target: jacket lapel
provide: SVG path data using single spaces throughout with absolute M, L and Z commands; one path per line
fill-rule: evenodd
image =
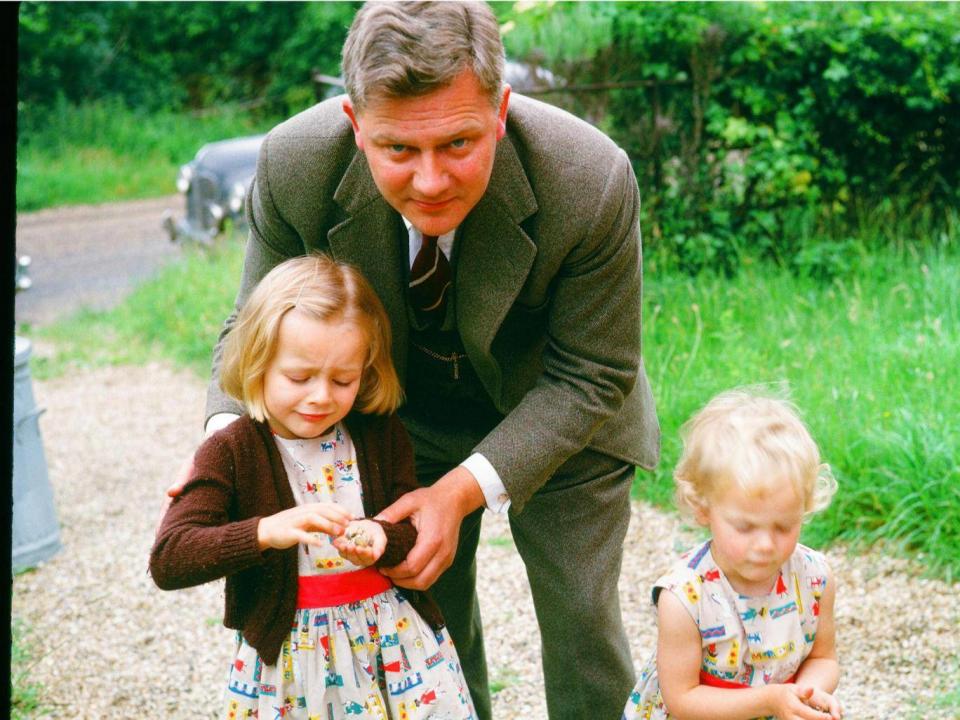
M 465 349 L 485 387 L 496 397 L 499 390 L 499 375 L 489 353 L 493 338 L 521 290 L 536 256 L 536 246 L 519 224 L 538 210 L 536 200 L 511 140 L 504 138 L 498 144 L 495 162 L 487 192 L 461 226 L 457 239 L 459 246 L 454 289 L 456 300 L 457 324 Z
M 362 271 L 385 307 L 391 323 L 392 335 L 392 354 L 400 379 L 405 376 L 408 325 L 404 284 L 407 272 L 406 242 L 402 242 L 399 233 L 403 225 L 399 215 L 382 197 L 374 182 L 363 152 L 356 152 L 334 195 L 334 199 L 347 214 L 347 218 L 329 231 L 328 238 L 334 257 L 352 264 Z

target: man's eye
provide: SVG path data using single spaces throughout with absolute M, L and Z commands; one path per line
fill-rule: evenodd
M 451 148 L 460 149 L 464 148 L 467 144 L 467 140 L 464 138 L 457 138 L 450 143 Z
M 399 154 L 403 153 L 407 150 L 407 146 L 400 144 L 390 144 L 389 149 L 392 153 Z

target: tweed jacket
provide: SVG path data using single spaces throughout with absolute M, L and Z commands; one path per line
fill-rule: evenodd
M 150 572 L 157 586 L 165 590 L 179 589 L 226 577 L 224 626 L 239 630 L 267 664 L 275 663 L 295 616 L 298 579 L 297 544 L 284 550 L 259 550 L 258 520 L 296 505 L 278 448 L 267 425 L 244 416 L 208 438 L 195 455 L 193 476 L 168 509 L 159 527 L 150 558 Z M 344 420 L 355 447 L 366 516 L 373 516 L 402 495 L 417 488 L 410 440 L 396 415 L 372 416 L 353 413 Z M 395 524 L 380 522 L 387 536 L 387 548 L 375 565 L 389 567 L 401 563 L 416 541 L 416 531 L 408 521 Z M 434 628 L 442 625 L 442 615 L 428 594 L 399 590 Z
M 660 436 L 652 394 L 641 357 L 641 265 L 638 188 L 626 154 L 600 131 L 560 109 L 520 95 L 511 95 L 505 137 L 498 143 L 488 191 L 458 227 L 454 290 L 455 320 L 466 352 L 491 400 L 505 418 L 476 447 L 499 472 L 516 513 L 564 461 L 587 446 L 650 470 L 658 461 Z M 320 250 L 360 268 L 389 312 L 393 332 L 392 355 L 402 382 L 405 376 L 409 333 L 405 289 L 409 268 L 406 234 L 398 214 L 379 193 L 363 153 L 358 150 L 340 97 L 324 101 L 278 125 L 264 140 L 246 209 L 251 228 L 237 304 L 239 308 L 263 275 L 286 258 Z M 216 368 L 208 393 L 207 414 L 239 411 L 220 389 Z M 219 367 L 219 343 L 213 365 Z

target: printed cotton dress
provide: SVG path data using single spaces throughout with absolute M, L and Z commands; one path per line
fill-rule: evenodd
M 225 696 L 223 717 L 232 720 L 245 718 L 311 720 L 419 720 L 471 720 L 475 715 L 455 650 L 446 630 L 435 632 L 393 587 L 365 600 L 329 607 L 298 609 L 288 637 L 275 666 L 264 665 L 256 651 L 238 634 L 238 645 Z M 338 423 L 326 436 L 307 440 L 275 438 L 297 503 L 336 501 L 357 518 L 365 517 L 354 447 L 344 427 Z M 299 575 L 325 575 L 355 571 L 360 569 L 341 557 L 327 535 L 321 547 L 299 545 Z
M 799 544 L 782 569 L 769 595 L 745 596 L 734 590 L 714 561 L 708 541 L 684 554 L 670 570 L 656 581 L 653 591 L 654 603 L 662 590 L 670 591 L 683 603 L 700 629 L 702 648 L 701 682 L 707 684 L 731 683 L 748 686 L 782 683 L 792 678 L 812 649 L 819 621 L 819 602 L 827 583 L 828 567 L 822 554 Z M 623 720 L 667 720 L 671 717 L 661 698 L 655 652 L 643 668 L 624 711 Z

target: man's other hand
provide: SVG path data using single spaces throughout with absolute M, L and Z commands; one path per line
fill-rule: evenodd
M 415 590 L 426 590 L 452 563 L 456 552 L 461 522 L 466 515 L 485 504 L 480 487 L 471 472 L 462 466 L 458 466 L 442 477 L 432 486 L 407 493 L 379 514 L 375 518 L 395 523 L 408 518 L 418 531 L 417 541 L 403 562 L 393 568 L 381 568 L 381 572 L 392 579 L 396 585 Z

